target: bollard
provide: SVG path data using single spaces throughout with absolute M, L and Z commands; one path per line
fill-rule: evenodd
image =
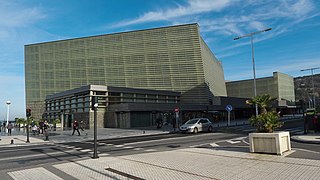
M 11 143 L 12 144 L 14 144 L 14 140 L 12 138 Z

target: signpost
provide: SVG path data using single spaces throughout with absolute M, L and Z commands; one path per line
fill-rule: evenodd
M 224 108 L 228 111 L 228 119 L 227 126 L 230 126 L 230 113 L 233 109 L 234 108 L 230 105 L 228 105 Z

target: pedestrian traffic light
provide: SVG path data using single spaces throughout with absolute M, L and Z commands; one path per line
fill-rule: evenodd
M 98 102 L 98 97 L 96 96 L 92 96 L 92 101 L 91 108 L 92 110 L 96 110 Z
M 28 108 L 26 110 L 26 116 L 29 117 L 31 116 L 31 110 L 32 109 Z

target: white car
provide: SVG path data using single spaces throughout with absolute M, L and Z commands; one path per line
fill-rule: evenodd
M 213 128 L 212 122 L 209 119 L 205 118 L 194 118 L 196 119 L 191 119 L 189 120 L 185 123 L 179 128 L 181 132 L 183 132 L 196 133 L 205 131 L 208 132 L 212 132 Z

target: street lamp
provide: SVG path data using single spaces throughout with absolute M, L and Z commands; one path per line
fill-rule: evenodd
M 11 103 L 11 101 L 6 101 L 7 107 L 7 115 L 6 124 L 8 127 L 9 121 L 9 106 Z
M 300 70 L 303 71 L 309 71 L 310 69 L 311 73 L 312 83 L 312 87 L 313 101 L 313 108 L 316 108 L 316 102 L 315 93 L 314 80 L 313 75 L 314 75 L 313 71 L 317 69 L 320 69 L 320 67 L 315 67 L 317 68 L 312 68 Z
M 245 37 L 250 37 L 251 41 L 252 57 L 253 73 L 253 85 L 254 97 L 258 96 L 257 95 L 256 80 L 255 64 L 254 57 L 254 51 L 253 40 L 253 36 L 260 33 L 269 31 L 273 28 L 268 28 L 263 30 L 262 30 L 250 33 L 251 34 L 245 34 L 245 35 L 234 38 L 233 40 L 238 40 Z M 258 114 L 258 106 L 259 105 L 255 104 L 256 117 Z

